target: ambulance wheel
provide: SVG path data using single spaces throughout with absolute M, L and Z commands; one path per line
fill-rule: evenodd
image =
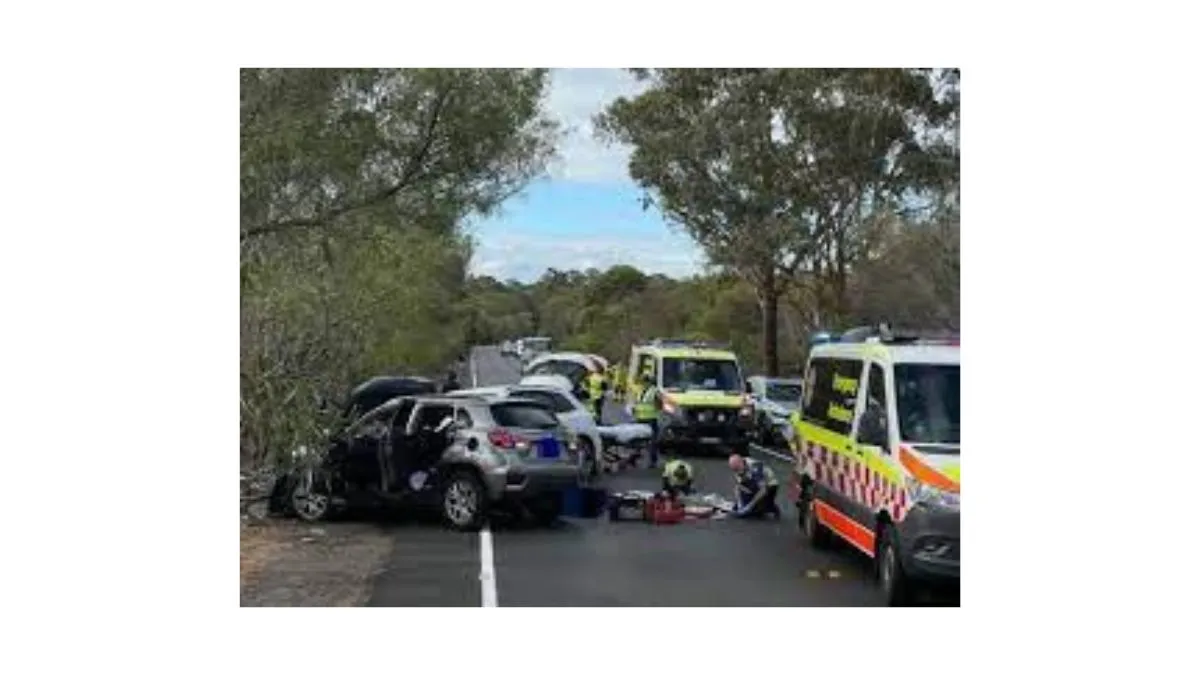
M 888 606 L 906 606 L 910 603 L 911 591 L 911 582 L 907 577 L 900 561 L 899 552 L 896 542 L 896 535 L 894 527 L 890 524 L 885 524 L 881 533 L 877 554 L 879 583 Z
M 810 496 L 802 500 L 800 510 L 800 526 L 808 542 L 812 547 L 820 549 L 826 548 L 831 544 L 832 534 L 829 529 L 820 523 L 816 517 L 814 501 Z

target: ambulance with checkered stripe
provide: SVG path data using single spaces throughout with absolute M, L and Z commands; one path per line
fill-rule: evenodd
M 788 494 L 797 505 L 802 532 L 813 546 L 823 546 L 836 536 L 876 561 L 880 585 L 889 604 L 905 604 L 919 585 L 958 585 L 960 552 L 960 351 L 957 338 L 899 335 L 882 326 L 877 329 L 857 329 L 812 348 L 806 368 L 803 404 L 793 415 L 792 449 L 796 459 Z

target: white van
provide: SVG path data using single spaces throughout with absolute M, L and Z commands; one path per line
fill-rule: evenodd
M 933 341 L 858 333 L 852 339 L 849 333 L 840 340 L 813 347 L 806 370 L 801 409 L 793 414 L 793 451 L 797 457 L 790 493 L 798 508 L 802 530 L 811 544 L 821 547 L 837 536 L 876 561 L 881 585 L 889 604 L 904 604 L 917 584 L 959 584 L 960 542 L 960 351 L 957 340 Z

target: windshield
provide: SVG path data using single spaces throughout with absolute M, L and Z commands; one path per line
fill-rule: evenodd
M 558 426 L 558 420 L 550 410 L 543 406 L 531 403 L 513 403 L 492 404 L 491 409 L 492 417 L 499 426 L 514 428 L 533 429 L 551 429 Z
M 528 339 L 523 342 L 525 348 L 533 350 L 544 351 L 548 350 L 550 345 L 550 340 L 545 338 L 539 339 Z
M 769 400 L 782 403 L 794 403 L 798 404 L 802 396 L 802 389 L 800 383 L 768 383 L 766 387 L 766 396 Z
M 895 368 L 897 403 L 901 436 L 903 440 L 915 443 L 948 444 L 960 444 L 960 370 L 959 365 L 897 364 Z
M 741 392 L 743 388 L 739 370 L 736 361 L 730 360 L 674 358 L 663 358 L 662 385 L 665 389 L 696 389 L 718 391 Z

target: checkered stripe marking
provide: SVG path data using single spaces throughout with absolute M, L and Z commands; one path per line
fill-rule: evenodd
M 804 441 L 803 451 L 808 460 L 809 470 L 814 480 L 860 503 L 869 506 L 872 511 L 887 510 L 895 521 L 900 521 L 908 506 L 907 495 L 902 486 L 888 482 L 880 473 L 868 468 L 864 462 L 854 460 L 817 443 Z

